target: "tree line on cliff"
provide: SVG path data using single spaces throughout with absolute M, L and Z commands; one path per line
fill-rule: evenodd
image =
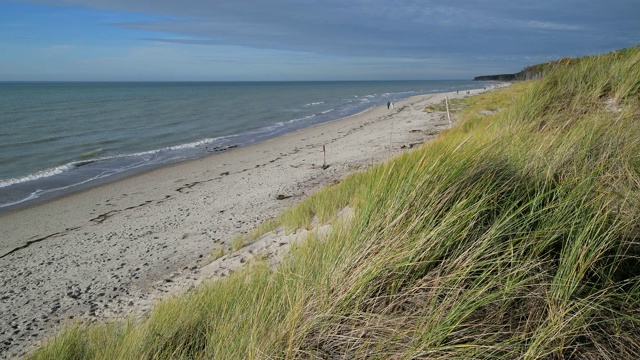
M 473 81 L 508 81 L 506 82 L 533 80 L 540 79 L 547 73 L 554 68 L 560 66 L 567 66 L 575 63 L 580 59 L 576 58 L 566 57 L 561 59 L 539 64 L 528 66 L 519 72 L 493 75 L 484 75 L 475 77 Z M 637 46 L 628 48 L 617 50 L 607 54 L 601 55 L 611 61 L 615 60 L 629 52 L 637 51 Z
M 475 77 L 473 81 L 520 81 L 540 79 L 552 68 L 559 65 L 565 65 L 570 64 L 575 61 L 575 58 L 564 58 L 546 63 L 538 64 L 526 67 L 519 72 L 515 73 L 500 74 L 494 75 L 484 75 Z

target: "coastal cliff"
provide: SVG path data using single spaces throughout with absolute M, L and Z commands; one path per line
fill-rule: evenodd
M 526 67 L 521 71 L 516 73 L 512 73 L 493 75 L 484 75 L 475 77 L 473 81 L 522 81 L 540 79 L 553 67 L 561 65 L 567 65 L 572 63 L 576 60 L 573 58 L 563 58 L 558 60 Z

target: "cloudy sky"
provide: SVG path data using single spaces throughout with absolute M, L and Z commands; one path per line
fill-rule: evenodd
M 379 80 L 402 79 L 470 79 L 477 75 L 516 72 L 526 66 L 564 57 L 592 55 L 640 44 L 640 0 L 323 0 L 54 0 L 0 1 L 0 81 L 92 81 L 182 81 L 273 80 Z

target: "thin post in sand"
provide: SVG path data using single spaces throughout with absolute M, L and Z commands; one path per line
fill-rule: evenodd
M 448 123 L 449 121 L 449 128 L 453 127 L 452 126 L 451 115 L 450 117 L 449 103 L 447 94 L 445 94 L 445 101 L 447 113 Z
M 327 146 L 323 145 L 323 155 L 324 157 L 322 169 L 324 169 L 328 168 L 326 161 L 326 147 Z

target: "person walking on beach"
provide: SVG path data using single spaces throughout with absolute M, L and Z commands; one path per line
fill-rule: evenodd
M 390 109 L 391 104 L 389 100 L 387 103 L 387 109 Z

